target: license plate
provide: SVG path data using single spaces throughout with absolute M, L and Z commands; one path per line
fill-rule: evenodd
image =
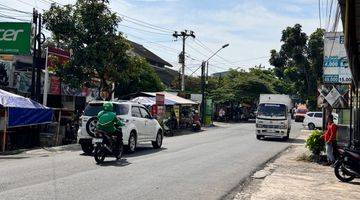
M 98 143 L 102 143 L 102 140 L 104 139 L 100 138 L 93 138 L 92 141 L 93 144 Z

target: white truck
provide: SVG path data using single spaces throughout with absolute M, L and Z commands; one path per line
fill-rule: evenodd
M 256 138 L 259 139 L 266 137 L 270 137 L 281 138 L 287 140 L 289 137 L 291 126 L 291 114 L 290 110 L 292 109 L 292 101 L 288 95 L 276 94 L 260 94 L 259 102 L 256 119 Z

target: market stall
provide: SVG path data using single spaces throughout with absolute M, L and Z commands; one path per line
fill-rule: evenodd
M 53 114 L 53 110 L 43 105 L 28 98 L 23 97 L 0 89 L 0 98 L 1 122 L 2 122 L 0 128 L 3 132 L 2 137 L 2 151 L 6 151 L 5 150 L 7 139 L 7 129 L 11 128 L 35 125 L 48 123 L 52 123 Z
M 141 92 L 132 95 L 132 100 L 130 101 L 141 103 L 141 104 L 151 106 L 151 108 L 155 108 L 156 106 L 156 96 L 163 95 L 164 97 L 165 114 L 166 118 L 170 117 L 173 115 L 175 115 L 177 122 L 177 127 L 182 128 L 187 128 L 191 122 L 191 114 L 193 109 L 194 109 L 198 110 L 199 106 L 199 104 L 198 103 L 191 100 L 180 97 L 172 93 L 166 92 Z M 155 112 L 151 109 L 148 109 L 153 112 Z

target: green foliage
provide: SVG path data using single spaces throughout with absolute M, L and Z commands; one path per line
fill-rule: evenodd
M 318 155 L 325 150 L 325 143 L 323 139 L 322 138 L 322 132 L 321 132 L 318 130 L 313 130 L 310 135 L 306 140 L 306 146 L 314 155 Z
M 72 58 L 67 67 L 72 73 L 63 76 L 65 82 L 77 87 L 86 86 L 94 86 L 92 81 L 94 77 L 99 78 L 100 84 L 96 85 L 100 89 L 110 89 L 113 82 L 118 82 L 123 72 L 130 65 L 129 58 L 126 52 L 130 49 L 130 46 L 124 37 L 116 29 L 120 19 L 110 9 L 108 5 L 108 1 L 86 0 L 78 0 L 74 6 L 67 5 L 65 6 L 60 6 L 56 4 L 52 4 L 49 10 L 44 13 L 44 23 L 47 29 L 51 31 L 57 44 L 61 44 L 73 52 Z
M 253 104 L 258 98 L 261 93 L 274 93 L 273 85 L 272 85 L 274 78 L 273 72 L 270 70 L 264 70 L 260 68 L 253 68 L 248 72 L 242 71 L 230 70 L 226 76 L 221 80 L 222 84 L 217 88 L 210 93 L 211 98 L 216 102 L 223 103 L 227 102 L 231 102 L 237 104 L 242 103 L 246 103 Z
M 144 59 L 137 57 L 133 57 L 129 59 L 130 63 L 130 67 L 126 69 L 119 80 L 116 85 L 116 91 L 115 93 L 116 97 L 121 97 L 132 93 L 141 92 L 152 92 L 163 91 L 164 87 L 159 77 L 155 72 L 155 71 Z
M 310 109 L 316 109 L 316 99 L 312 98 L 316 95 L 317 84 L 322 80 L 323 46 L 323 40 L 324 30 L 318 29 L 308 37 L 302 30 L 301 25 L 297 24 L 292 27 L 287 27 L 282 33 L 281 41 L 283 43 L 278 53 L 275 49 L 270 51 L 271 57 L 269 61 L 274 67 L 274 71 L 277 77 L 289 85 L 287 92 L 291 95 L 299 96 L 303 103 L 308 101 L 310 105 Z

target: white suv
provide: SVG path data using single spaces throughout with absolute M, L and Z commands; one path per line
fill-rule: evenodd
M 122 128 L 124 145 L 126 145 L 128 152 L 134 152 L 138 143 L 141 142 L 152 142 L 153 148 L 160 148 L 162 144 L 163 136 L 163 131 L 160 125 L 157 120 L 153 118 L 144 106 L 139 104 L 128 102 L 113 102 L 114 111 L 119 119 L 120 119 L 126 124 Z M 94 135 L 96 127 L 97 121 L 97 114 L 102 110 L 102 106 L 105 101 L 95 101 L 89 103 L 85 108 L 83 116 L 81 118 L 81 126 L 79 127 L 77 139 L 83 150 L 86 154 L 92 153 L 93 149 L 92 139 Z
M 310 131 L 311 130 L 314 130 L 316 128 L 322 129 L 323 119 L 323 113 L 321 112 L 309 112 L 307 113 L 306 114 L 303 123 L 303 125 L 308 127 Z M 334 116 L 334 123 L 337 124 L 338 124 L 338 114 L 334 113 L 331 114 Z

